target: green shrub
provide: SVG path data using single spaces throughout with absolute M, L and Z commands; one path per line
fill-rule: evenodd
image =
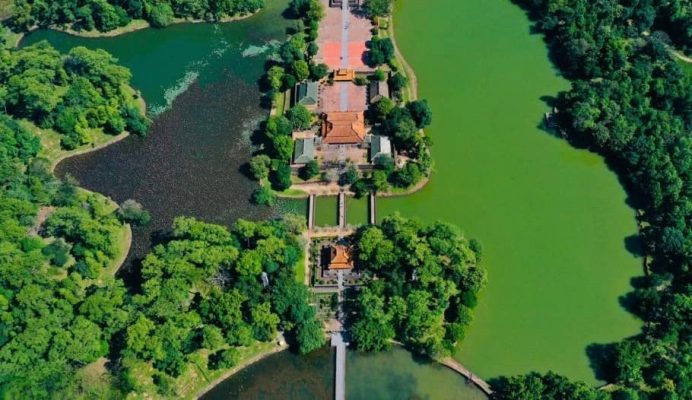
M 209 366 L 210 369 L 226 369 L 231 368 L 237 365 L 240 360 L 240 355 L 239 351 L 235 348 L 231 348 L 227 349 L 218 351 L 211 356 Z
M 270 188 L 266 187 L 260 187 L 255 190 L 252 195 L 251 200 L 254 204 L 267 206 L 271 207 L 275 205 L 276 201 L 276 196 Z
M 150 221 L 151 217 L 148 211 L 144 210 L 143 206 L 135 200 L 129 199 L 122 203 L 118 212 L 118 215 L 123 222 L 131 224 L 135 226 L 142 226 L 147 225 Z
M 57 239 L 42 249 L 42 253 L 48 257 L 51 263 L 58 267 L 62 267 L 66 264 L 69 259 L 69 255 L 70 247 L 65 241 L 61 239 Z
M 160 3 L 152 7 L 150 14 L 150 21 L 152 26 L 155 27 L 160 28 L 168 26 L 173 20 L 174 16 L 173 11 L 170 5 L 166 3 Z
M 316 160 L 312 160 L 305 165 L 305 166 L 301 168 L 300 173 L 302 179 L 307 180 L 311 179 L 320 174 L 320 168 L 319 164 Z

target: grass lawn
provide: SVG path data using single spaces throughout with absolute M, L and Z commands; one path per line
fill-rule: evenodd
M 305 252 L 303 251 L 300 258 L 299 259 L 296 263 L 295 268 L 295 276 L 296 280 L 300 283 L 304 283 L 305 281 Z
M 139 362 L 135 367 L 136 380 L 141 386 L 138 394 L 132 393 L 126 399 L 160 399 L 174 397 L 180 399 L 195 399 L 199 393 L 207 387 L 216 385 L 222 380 L 255 361 L 261 356 L 277 349 L 275 342 L 256 342 L 245 348 L 239 349 L 241 356 L 241 360 L 234 368 L 217 370 L 210 370 L 207 366 L 208 359 L 210 354 L 208 350 L 200 350 L 189 356 L 192 361 L 188 363 L 184 372 L 175 380 L 176 396 L 163 396 L 157 393 L 157 388 L 152 379 L 155 371 L 151 364 L 146 362 Z
M 290 105 L 290 91 L 286 91 L 277 94 L 275 98 L 274 107 L 276 110 L 276 115 L 283 115 L 287 110 Z
M 688 63 L 682 60 L 678 59 L 676 59 L 677 62 L 683 70 L 684 71 L 686 72 L 688 76 L 692 76 L 692 63 Z
M 72 150 L 66 150 L 62 148 L 60 142 L 61 138 L 61 134 L 51 129 L 44 129 L 27 120 L 20 120 L 20 124 L 26 129 L 37 135 L 41 141 L 42 148 L 38 157 L 46 158 L 50 162 L 53 169 L 62 159 L 79 154 L 85 153 L 106 146 L 114 141 L 120 140 L 130 134 L 126 132 L 121 133 L 118 135 L 110 135 L 105 133 L 100 129 L 90 129 L 89 132 L 92 138 L 92 142 Z M 146 105 L 143 99 L 136 92 L 131 86 L 126 86 L 122 89 L 128 97 L 132 98 L 132 101 L 144 114 L 146 110 Z
M 97 279 L 97 284 L 103 284 L 106 278 L 114 276 L 125 260 L 129 252 L 132 236 L 132 232 L 130 226 L 127 224 L 123 224 L 119 230 L 117 238 L 117 253 L 115 257 L 111 259 L 109 265 L 101 271 L 100 275 Z M 108 199 L 107 200 L 116 208 L 117 204 Z
M 84 31 L 76 31 L 68 28 L 66 29 L 61 29 L 65 32 L 75 36 L 85 37 L 90 38 L 107 37 L 111 37 L 143 29 L 149 28 L 150 24 L 146 20 L 138 19 L 134 19 L 126 25 L 107 32 L 103 32 L 96 30 Z
M 319 227 L 332 227 L 338 225 L 338 196 L 318 196 L 316 199 L 314 221 L 315 225 Z
M 115 140 L 120 139 L 128 135 L 126 132 L 116 136 L 103 133 L 101 129 L 91 129 L 90 133 L 92 137 L 92 143 L 81 146 L 73 150 L 66 150 L 62 148 L 60 142 L 62 135 L 51 129 L 44 129 L 39 127 L 27 120 L 20 120 L 20 124 L 25 128 L 40 137 L 42 148 L 38 156 L 50 161 L 52 169 L 63 159 L 71 156 L 90 151 L 93 149 L 104 146 Z
M 0 21 L 4 20 L 10 17 L 11 13 L 11 10 L 13 2 L 12 0 L 0 0 Z
M 356 226 L 368 224 L 369 220 L 369 202 L 368 197 L 365 196 L 359 199 L 351 196 L 347 196 L 346 199 L 346 223 L 349 225 Z
M 277 115 L 281 115 L 283 114 L 286 101 L 286 96 L 285 92 L 281 92 L 276 95 L 275 100 L 275 107 Z

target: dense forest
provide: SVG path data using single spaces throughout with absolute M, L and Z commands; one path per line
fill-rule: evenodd
M 230 368 L 256 343 L 274 340 L 280 329 L 297 352 L 308 352 L 323 345 L 324 337 L 313 308 L 308 305 L 308 289 L 295 279 L 294 268 L 303 251 L 297 236 L 305 226 L 305 219 L 288 216 L 283 220 L 258 223 L 238 221 L 232 231 L 186 218 L 177 218 L 171 236 L 143 261 L 141 287 L 125 288 L 123 282 L 113 276 L 125 252 L 126 223 L 143 224 L 150 218 L 136 201 L 126 201 L 120 207 L 100 195 L 79 189 L 72 179 L 57 180 L 51 172 L 51 160 L 45 159 L 37 127 L 55 130 L 68 150 L 91 143 L 91 133 L 146 132 L 147 122 L 127 90 L 131 73 L 105 52 L 76 48 L 62 55 L 44 42 L 27 48 L 0 51 L 0 218 L 0 398 L 122 398 L 127 392 L 156 390 L 160 395 L 176 397 L 176 378 L 203 361 L 207 370 Z M 101 368 L 110 359 L 102 377 L 95 380 L 88 371 Z
M 189 363 L 201 356 L 200 351 L 208 353 L 207 361 L 210 369 L 231 367 L 238 361 L 237 348 L 250 345 L 255 341 L 273 341 L 280 329 L 299 353 L 307 353 L 322 346 L 325 340 L 321 324 L 316 321 L 314 308 L 308 304 L 308 288 L 296 280 L 294 271 L 302 253 L 302 247 L 297 235 L 304 229 L 305 221 L 300 218 L 256 223 L 239 220 L 230 232 L 224 227 L 181 217 L 175 220 L 171 240 L 154 248 L 142 263 L 142 292 L 129 299 L 127 318 L 119 328 L 124 336 L 124 346 L 119 351 L 121 385 L 128 391 L 138 390 L 141 384 L 138 373 L 147 368 L 141 361 L 151 362 L 155 370 L 154 379 L 163 395 L 176 396 L 176 392 L 168 390 L 175 385 L 167 383 L 193 366 Z
M 416 220 L 409 220 L 396 215 L 384 219 L 379 226 L 368 226 L 360 229 L 355 236 L 357 268 L 367 276 L 365 285 L 354 294 L 349 306 L 352 311 L 349 331 L 356 347 L 367 351 L 387 349 L 393 340 L 401 342 L 413 351 L 430 356 L 441 356 L 450 354 L 463 337 L 466 326 L 471 322 L 472 310 L 476 305 L 478 293 L 486 283 L 486 271 L 478 266 L 480 255 L 480 245 L 475 241 L 466 239 L 456 227 L 443 223 L 436 223 L 426 227 Z
M 117 0 L 80 0 L 74 1 L 14 0 L 12 15 L 8 23 L 14 30 L 23 31 L 36 27 L 68 27 L 75 30 L 95 30 L 106 32 L 126 25 L 134 19 L 143 19 L 149 22 L 152 26 L 161 27 L 168 25 L 176 18 L 212 21 L 217 21 L 227 17 L 242 15 L 255 12 L 264 6 L 264 0 L 228 0 L 224 1 L 210 0 L 206 1 L 186 0 L 179 1 Z
M 123 284 L 107 279 L 100 282 L 93 278 L 99 277 L 117 252 L 116 237 L 123 226 L 112 207 L 99 195 L 82 192 L 69 182 L 62 182 L 54 178 L 46 161 L 36 157 L 41 147 L 38 138 L 6 115 L 0 115 L 0 280 L 0 392 L 6 398 L 37 398 L 60 397 L 74 385 L 73 369 L 91 361 L 108 351 L 108 341 L 113 332 L 112 326 L 118 319 L 111 316 L 106 308 L 88 311 L 86 305 L 100 296 L 118 305 L 122 302 Z M 36 223 L 39 210 L 49 215 L 42 227 Z
M 297 352 L 305 353 L 323 345 L 324 337 L 313 308 L 308 305 L 308 288 L 295 280 L 294 268 L 302 252 L 297 235 L 305 226 L 304 219 L 288 217 L 284 220 L 259 223 L 238 221 L 233 230 L 184 218 L 176 219 L 170 239 L 152 250 L 143 262 L 141 290 L 135 294 L 127 292 L 122 283 L 100 269 L 113 258 L 113 241 L 121 224 L 114 209 L 107 209 L 98 195 L 83 193 L 67 183 L 57 182 L 35 156 L 38 146 L 36 138 L 9 118 L 2 116 L 2 177 L 0 251 L 0 393 L 6 398 L 86 398 L 121 397 L 124 393 L 142 390 L 153 381 L 161 395 L 175 397 L 174 379 L 188 370 L 192 362 L 205 361 L 210 369 L 229 368 L 239 361 L 238 349 L 259 341 L 272 341 L 280 329 Z M 107 380 L 96 386 L 82 380 L 80 371 L 98 361 L 102 356 L 113 360 Z M 38 233 L 32 232 L 39 206 L 52 204 L 55 210 Z M 268 282 L 264 285 L 261 276 L 265 274 Z
M 543 32 L 557 65 L 572 82 L 571 89 L 560 94 L 555 103 L 557 124 L 575 145 L 587 147 L 604 155 L 619 173 L 629 189 L 633 203 L 640 211 L 641 236 L 648 274 L 634 281 L 635 289 L 621 301 L 645 322 L 641 334 L 607 346 L 594 346 L 592 354 L 601 378 L 613 384 L 608 390 L 616 399 L 687 399 L 692 391 L 692 329 L 692 283 L 690 271 L 692 250 L 692 82 L 669 53 L 671 44 L 682 50 L 692 49 L 692 3 L 687 1 L 621 0 L 586 1 L 518 0 L 536 21 L 536 27 Z M 605 398 L 603 394 L 554 376 L 531 375 L 499 379 L 496 384 L 497 399 L 589 399 Z
M 81 145 L 93 143 L 93 134 L 99 131 L 115 135 L 125 130 L 142 135 L 146 133 L 148 124 L 129 89 L 131 74 L 128 69 L 118 65 L 116 59 L 103 50 L 90 50 L 83 47 L 75 47 L 66 54 L 61 54 L 45 41 L 25 48 L 0 50 L 0 107 L 12 117 L 29 120 L 41 128 L 52 129 L 61 135 L 61 146 L 66 149 L 73 149 Z

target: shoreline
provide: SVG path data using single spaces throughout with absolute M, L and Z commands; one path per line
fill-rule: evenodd
M 59 163 L 69 158 L 90 153 L 96 151 L 103 149 L 130 136 L 130 132 L 124 131 L 119 134 L 114 136 L 111 140 L 91 147 L 78 148 L 73 150 L 67 151 L 59 156 L 55 159 L 51 161 L 50 172 L 54 174 L 55 169 Z
M 251 365 L 263 359 L 288 349 L 288 345 L 284 344 L 285 345 L 279 345 L 269 350 L 264 351 L 240 362 L 240 363 L 224 373 L 187 398 L 192 399 L 198 399 L 200 398 L 217 386 L 225 380 Z
M 304 194 L 298 195 L 291 195 L 280 192 L 274 191 L 278 198 L 285 199 L 299 200 L 308 198 L 312 195 L 318 196 L 335 196 L 342 192 L 346 195 L 355 197 L 355 192 L 344 188 L 335 183 L 298 183 L 291 186 L 288 190 L 302 191 Z M 375 194 L 375 197 L 385 198 L 392 197 L 401 197 L 411 195 L 416 193 L 423 189 L 431 181 L 431 176 L 426 176 L 414 185 L 401 192 L 390 190 L 389 191 Z
M 409 87 L 408 91 L 409 95 L 409 101 L 414 101 L 418 99 L 418 81 L 414 70 L 403 55 L 403 54 L 396 40 L 394 28 L 395 24 L 394 15 L 395 11 L 393 11 L 389 17 L 389 23 L 387 30 L 388 35 L 391 40 L 394 47 L 396 60 L 400 63 L 405 75 L 409 80 Z
M 24 37 L 28 34 L 41 29 L 52 30 L 77 37 L 92 39 L 101 38 L 110 38 L 115 37 L 145 29 L 165 29 L 170 26 L 189 23 L 192 24 L 204 23 L 215 24 L 217 23 L 222 24 L 240 21 L 254 16 L 264 9 L 261 8 L 255 12 L 240 16 L 230 16 L 222 18 L 217 21 L 210 21 L 199 19 L 175 18 L 167 27 L 155 28 L 147 21 L 142 19 L 133 19 L 126 25 L 106 32 L 102 32 L 97 30 L 81 31 L 77 31 L 70 28 L 62 27 L 54 25 L 48 26 L 33 26 L 28 31 L 16 33 L 16 38 L 13 47 L 18 47 Z
M 100 150 L 123 140 L 131 135 L 129 131 L 124 131 L 101 144 L 85 147 L 63 152 L 51 161 L 49 172 L 55 176 L 55 170 L 59 163 L 67 159 L 77 156 L 86 154 Z M 126 261 L 133 244 L 133 238 L 132 225 L 128 223 L 124 223 L 125 235 L 124 242 L 125 244 L 117 258 L 113 260 L 113 264 L 108 268 L 106 276 L 115 277 L 117 273 Z M 78 189 L 104 197 L 108 203 L 112 203 L 116 210 L 120 209 L 120 205 L 114 200 L 102 193 L 93 191 L 78 185 Z M 146 102 L 142 96 L 138 95 L 136 102 L 141 112 L 146 118 Z M 128 86 L 134 92 L 134 87 Z M 103 276 L 97 279 L 102 280 Z
M 688 63 L 692 63 L 692 58 L 688 57 L 681 52 L 673 49 L 671 48 L 670 52 L 672 53 L 674 57 L 684 62 Z
M 132 225 L 128 223 L 124 223 L 125 235 L 125 247 L 121 249 L 122 251 L 118 258 L 115 261 L 111 268 L 106 271 L 105 277 L 115 278 L 118 272 L 122 267 L 127 259 L 132 246 Z M 106 197 L 107 200 L 114 203 L 119 210 L 120 206 L 113 200 L 108 197 Z M 101 195 L 105 197 L 105 195 L 95 192 L 90 192 Z M 96 280 L 102 282 L 102 278 L 99 278 Z

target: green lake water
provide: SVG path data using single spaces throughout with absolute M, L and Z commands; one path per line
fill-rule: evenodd
M 269 399 L 282 400 L 327 400 L 333 398 L 334 383 L 335 353 L 329 348 L 325 348 L 302 357 L 286 351 L 265 358 L 245 368 L 228 378 L 200 398 L 203 400 L 265 400 Z
M 365 354 L 354 352 L 347 352 L 347 364 L 346 399 L 351 400 L 391 400 L 414 399 L 455 400 L 487 400 L 487 396 L 470 384 L 461 376 L 441 365 L 414 359 L 410 353 L 400 348 L 394 348 L 390 351 L 373 354 Z M 283 352 L 266 358 L 232 376 L 203 396 L 201 400 L 225 400 L 236 399 L 251 400 L 270 399 L 293 400 L 333 400 L 333 375 L 335 354 L 333 350 L 326 348 L 305 356 L 298 356 L 289 352 Z
M 400 348 L 396 347 L 390 351 L 372 354 L 364 354 L 350 351 L 347 355 L 347 366 L 346 391 L 348 400 L 389 400 L 412 399 L 455 400 L 487 400 L 487 396 L 455 372 L 439 364 L 415 359 L 412 354 Z
M 410 197 L 378 200 L 378 218 L 395 212 L 429 221 L 441 220 L 455 223 L 484 244 L 484 265 L 489 271 L 489 284 L 481 296 L 474 320 L 456 357 L 476 374 L 488 378 L 500 375 L 551 370 L 592 383 L 596 381 L 585 352 L 588 344 L 613 342 L 638 332 L 639 323 L 619 305 L 618 298 L 630 290 L 630 278 L 641 273 L 641 262 L 626 249 L 625 240 L 637 232 L 633 211 L 626 203 L 626 195 L 616 176 L 598 155 L 572 148 L 568 143 L 538 128 L 544 113 L 549 110 L 543 99 L 569 87 L 550 65 L 542 36 L 530 34 L 530 24 L 524 12 L 508 0 L 447 0 L 425 1 L 400 0 L 395 14 L 397 42 L 418 76 L 420 97 L 429 99 L 435 119 L 428 132 L 434 141 L 435 174 L 427 188 Z
M 318 196 L 315 200 L 315 218 L 314 222 L 317 227 L 332 227 L 338 225 L 338 196 Z
M 354 197 L 348 196 L 346 199 L 346 224 L 355 226 L 367 224 L 369 220 L 368 199 L 367 197 L 363 197 L 359 199 Z

